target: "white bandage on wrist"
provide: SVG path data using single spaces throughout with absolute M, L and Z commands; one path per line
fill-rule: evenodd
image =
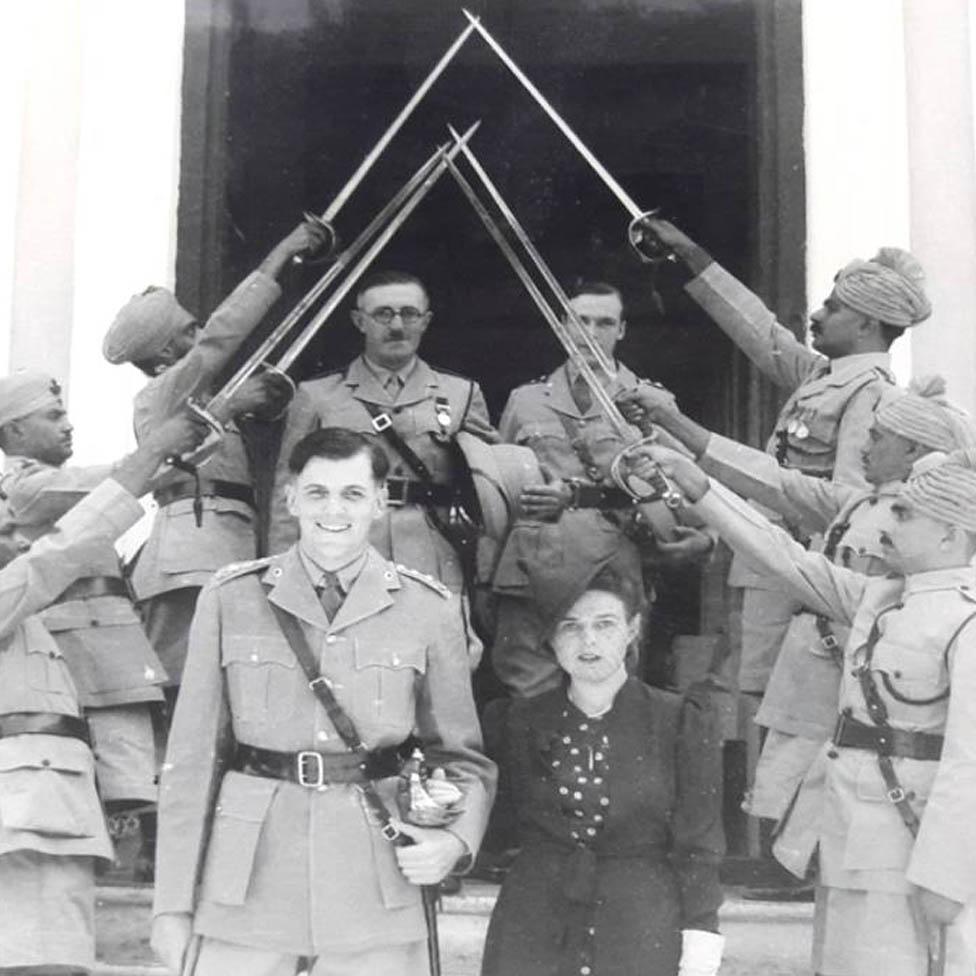
M 678 976 L 717 976 L 722 959 L 725 938 L 717 933 L 701 930 L 687 929 L 682 931 L 682 948 Z

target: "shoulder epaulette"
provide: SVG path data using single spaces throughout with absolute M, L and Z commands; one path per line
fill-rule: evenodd
M 431 575 L 405 566 L 398 563 L 394 565 L 399 574 L 423 583 L 446 599 L 450 598 L 451 592 L 445 584 Z
M 259 571 L 269 565 L 273 557 L 268 556 L 260 559 L 249 560 L 231 563 L 220 568 L 215 572 L 213 578 L 216 583 L 223 583 L 240 576 Z
M 431 370 L 438 374 L 452 377 L 463 380 L 466 382 L 473 382 L 471 378 L 455 371 L 443 368 L 439 366 L 428 364 Z

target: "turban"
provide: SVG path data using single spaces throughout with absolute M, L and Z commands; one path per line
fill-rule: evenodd
M 169 291 L 156 287 L 151 287 L 139 295 L 133 296 L 119 312 L 105 337 L 103 344 L 103 354 L 110 363 L 139 362 L 153 359 L 159 354 L 173 336 L 183 328 L 197 319 L 184 309 Z
M 62 406 L 61 388 L 55 379 L 44 373 L 33 370 L 22 370 L 0 379 L 0 427 L 8 423 L 24 417 L 36 411 L 54 406 Z
M 916 511 L 942 522 L 960 527 L 976 534 L 976 449 L 958 450 L 946 455 L 930 455 L 914 467 L 914 476 L 908 482 L 899 496 L 911 505 Z
M 899 328 L 905 328 L 919 323 L 931 315 L 931 305 L 924 291 L 925 278 L 922 267 L 909 252 L 893 247 L 884 247 L 870 261 L 854 260 L 838 272 L 835 281 L 834 293 L 839 300 L 849 307 L 870 317 Z
M 946 452 L 976 447 L 976 428 L 968 414 L 951 404 L 945 397 L 946 385 L 942 376 L 931 375 L 913 380 L 906 391 L 900 391 L 876 412 L 876 422 L 888 430 L 931 449 Z

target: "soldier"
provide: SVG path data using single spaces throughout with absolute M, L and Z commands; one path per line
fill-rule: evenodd
M 526 517 L 552 523 L 512 537 L 492 581 L 496 596 L 496 634 L 490 658 L 496 675 L 515 696 L 531 697 L 555 687 L 561 679 L 557 663 L 543 642 L 551 623 L 539 609 L 533 578 L 561 575 L 558 584 L 546 579 L 545 588 L 562 588 L 569 604 L 601 567 L 612 563 L 618 574 L 639 582 L 643 577 L 641 553 L 636 540 L 639 530 L 631 497 L 613 485 L 609 475 L 609 464 L 626 443 L 610 424 L 576 366 L 567 361 L 548 376 L 512 391 L 499 424 L 503 441 L 532 448 L 550 482 L 524 488 L 518 504 Z M 615 360 L 615 349 L 627 330 L 620 290 L 609 284 L 583 281 L 570 292 L 570 305 L 617 372 L 606 388 L 613 396 L 642 382 L 630 369 Z M 709 552 L 712 541 L 689 527 L 680 526 L 676 541 L 657 544 L 660 555 L 692 557 Z M 595 369 L 597 360 L 581 340 L 581 352 Z
M 199 590 L 217 568 L 232 561 L 251 558 L 256 554 L 255 507 L 251 474 L 239 428 L 232 419 L 218 449 L 201 473 L 199 486 L 186 474 L 155 494 L 159 507 L 150 536 L 135 564 L 131 579 L 149 637 L 167 671 L 172 701 L 182 673 L 188 631 Z M 154 287 L 134 297 L 121 309 L 104 339 L 103 352 L 109 363 L 131 362 L 151 379 L 134 400 L 134 423 L 137 439 L 142 439 L 164 419 L 181 410 L 190 396 L 206 398 L 216 377 L 282 293 L 276 279 L 293 256 L 316 249 L 324 233 L 310 221 L 299 226 L 274 247 L 259 267 L 237 286 L 200 329 L 195 317 L 181 306 L 169 291 Z M 273 413 L 285 396 L 280 379 L 268 372 L 246 381 L 232 401 L 234 418 L 263 409 Z M 203 510 L 198 524 L 193 510 L 198 496 Z
M 428 976 L 420 886 L 438 883 L 459 860 L 477 853 L 494 789 L 494 765 L 483 757 L 465 657 L 463 623 L 458 598 L 431 576 L 386 561 L 368 542 L 371 527 L 384 517 L 388 456 L 372 437 L 351 431 L 324 427 L 297 442 L 289 458 L 288 510 L 299 524 L 299 542 L 278 556 L 227 567 L 203 590 L 194 621 L 187 665 L 162 776 L 153 945 L 173 970 L 180 971 L 192 933 L 200 937 L 195 976 L 295 973 L 299 957 L 312 958 L 315 975 Z M 388 818 L 396 786 L 397 748 L 413 731 L 431 763 L 442 768 L 463 795 L 457 817 L 448 827 L 420 828 Z M 348 719 L 369 755 L 351 751 L 341 725 Z M 339 707 L 322 707 L 326 684 Z M 395 846 L 398 831 L 415 841 L 413 846 Z M 308 682 L 310 670 L 325 679 Z
M 865 487 L 860 451 L 884 389 L 893 382 L 888 348 L 904 331 L 929 317 L 932 308 L 925 294 L 923 269 L 909 253 L 895 248 L 882 248 L 871 261 L 854 260 L 837 273 L 832 291 L 821 308 L 811 316 L 812 351 L 797 340 L 755 296 L 677 228 L 666 221 L 650 218 L 644 226 L 683 261 L 693 276 L 685 290 L 773 383 L 791 392 L 778 417 L 766 449 L 783 465 L 804 473 Z M 758 697 L 763 692 L 795 607 L 781 592 L 776 581 L 753 571 L 740 560 L 733 561 L 728 583 L 742 590 L 742 642 L 739 675 L 739 689 Z
M 203 430 L 185 417 L 177 417 L 153 431 L 138 451 L 112 469 L 111 478 L 91 490 L 42 537 L 31 543 L 5 511 L 0 516 L 0 608 L 0 968 L 3 972 L 79 974 L 94 967 L 94 860 L 112 860 L 113 852 L 96 790 L 95 762 L 78 694 L 60 645 L 36 614 L 82 577 L 101 567 L 113 541 L 144 514 L 138 500 L 166 455 L 189 449 L 202 439 Z
M 280 552 L 295 540 L 298 527 L 286 510 L 285 498 L 290 450 L 308 432 L 323 426 L 340 426 L 366 433 L 376 433 L 391 463 L 388 512 L 375 526 L 370 541 L 386 557 L 422 570 L 443 581 L 453 592 L 461 592 L 465 580 L 460 555 L 450 541 L 450 509 L 457 504 L 460 473 L 454 439 L 458 431 L 466 431 L 490 443 L 497 441 L 480 387 L 472 380 L 432 367 L 418 356 L 418 349 L 433 316 L 425 286 L 415 276 L 394 270 L 372 273 L 361 282 L 351 320 L 363 337 L 363 352 L 344 369 L 301 384 L 288 412 L 278 464 L 269 551 Z
M 851 627 L 844 651 L 839 720 L 831 741 L 825 744 L 788 815 L 777 849 L 798 877 L 807 871 L 814 848 L 819 854 L 813 971 L 840 976 L 922 976 L 927 973 L 970 974 L 976 964 L 971 928 L 976 876 L 971 829 L 976 770 L 972 731 L 976 716 L 976 579 L 971 562 L 976 551 L 976 455 L 970 451 L 926 458 L 891 506 L 892 520 L 879 536 L 887 563 L 901 575 L 870 577 L 830 563 L 823 555 L 806 551 L 748 505 L 707 478 L 693 462 L 665 449 L 651 447 L 647 453 L 674 479 L 698 512 L 732 547 L 780 578 L 806 607 Z
M 970 418 L 945 400 L 945 379 L 935 376 L 913 380 L 907 391 L 894 387 L 886 392 L 862 449 L 864 472 L 870 488 L 828 481 L 778 466 L 772 456 L 709 432 L 678 412 L 673 399 L 650 387 L 626 397 L 646 410 L 647 417 L 684 443 L 698 458 L 704 470 L 744 497 L 757 501 L 806 533 L 824 536 L 823 553 L 835 563 L 874 576 L 890 572 L 878 534 L 890 518 L 890 503 L 897 498 L 915 463 L 934 451 L 949 452 L 976 446 L 976 431 Z M 768 730 L 745 809 L 754 816 L 779 820 L 786 812 L 800 782 L 836 722 L 841 656 L 848 628 L 808 611 L 799 611 L 790 624 L 755 721 Z

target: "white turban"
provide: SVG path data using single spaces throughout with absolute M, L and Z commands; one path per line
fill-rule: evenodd
M 921 265 L 909 252 L 893 247 L 883 247 L 870 261 L 854 260 L 839 271 L 835 280 L 834 293 L 843 304 L 870 317 L 899 328 L 908 328 L 931 316 L 931 305 L 924 291 L 925 277 Z
M 133 296 L 119 312 L 106 335 L 103 344 L 103 354 L 110 363 L 139 362 L 153 359 L 159 354 L 174 335 L 187 325 L 195 321 L 195 317 L 182 307 L 170 292 L 161 288 L 151 287 L 139 295 Z
M 876 422 L 888 430 L 931 449 L 946 452 L 976 447 L 976 429 L 969 415 L 945 399 L 946 385 L 943 376 L 931 375 L 913 379 L 906 390 L 891 396 L 876 413 Z
M 36 411 L 54 406 L 62 406 L 60 385 L 50 376 L 37 370 L 22 370 L 0 379 L 0 428 L 8 423 L 26 416 Z
M 954 451 L 946 455 L 930 455 L 916 465 L 914 475 L 902 490 L 899 496 L 912 505 L 914 509 L 936 520 L 976 533 L 976 449 Z

